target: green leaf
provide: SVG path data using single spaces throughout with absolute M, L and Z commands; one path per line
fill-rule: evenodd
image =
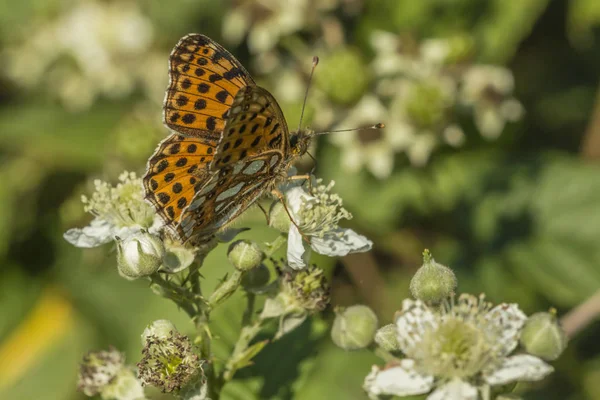
M 480 37 L 482 43 L 480 47 L 481 51 L 481 58 L 489 62 L 500 63 L 504 63 L 511 59 L 521 41 L 529 35 L 535 23 L 546 8 L 550 0 L 527 0 L 513 1 L 509 2 L 504 0 L 490 0 L 488 7 L 491 9 L 489 15 L 481 19 L 479 26 L 475 28 L 476 35 Z
M 579 303 L 595 292 L 600 286 L 600 249 L 597 244 L 600 234 L 600 166 L 586 164 L 578 160 L 543 157 L 532 163 L 524 163 L 507 170 L 507 187 L 489 194 L 478 205 L 475 213 L 479 218 L 474 218 L 474 231 L 479 239 L 494 252 L 480 260 L 480 264 L 493 263 L 499 268 L 509 268 L 526 285 L 534 287 L 550 300 L 560 305 L 571 306 Z

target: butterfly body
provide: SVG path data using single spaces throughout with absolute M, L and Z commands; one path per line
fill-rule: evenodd
M 146 197 L 154 206 L 169 228 L 183 241 L 202 241 L 223 229 L 262 196 L 276 188 L 277 184 L 286 180 L 288 171 L 295 160 L 307 151 L 312 131 L 303 130 L 290 134 L 285 118 L 276 100 L 267 90 L 256 85 L 246 70 L 229 52 L 206 36 L 191 34 L 181 39 L 171 54 L 169 65 L 170 80 L 163 109 L 164 124 L 174 133 L 163 141 L 150 159 L 144 181 Z

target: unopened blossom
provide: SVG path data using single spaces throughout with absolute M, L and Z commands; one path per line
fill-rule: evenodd
M 351 215 L 343 206 L 341 198 L 336 194 L 331 193 L 334 182 L 324 185 L 318 179 L 306 192 L 302 187 L 294 187 L 286 192 L 286 198 L 290 212 L 295 223 L 289 225 L 287 256 L 289 267 L 296 269 L 301 269 L 307 266 L 305 259 L 307 257 L 303 238 L 307 238 L 310 242 L 310 247 L 319 254 L 331 256 L 342 256 L 352 253 L 369 251 L 373 243 L 365 237 L 356 233 L 352 230 L 339 227 L 339 222 L 344 219 L 350 219 Z
M 364 387 L 370 397 L 375 399 L 382 395 L 404 396 L 429 393 L 428 400 L 476 400 L 480 392 L 487 390 L 490 386 L 503 385 L 511 382 L 540 380 L 553 371 L 552 367 L 537 357 L 527 354 L 510 355 L 518 345 L 520 332 L 526 320 L 525 316 L 516 304 L 501 304 L 495 307 L 483 300 L 469 295 L 461 295 L 457 301 L 446 304 L 441 310 L 430 308 L 421 301 L 405 300 L 396 322 L 399 348 L 406 358 L 391 363 L 383 368 L 375 366 L 365 380 Z
M 143 229 L 151 233 L 159 232 L 163 224 L 151 205 L 145 202 L 142 181 L 134 172 L 124 172 L 119 177 L 119 183 L 115 186 L 100 180 L 94 180 L 95 191 L 91 197 L 83 196 L 84 210 L 95 217 L 88 226 L 81 228 L 75 228 L 68 230 L 63 237 L 70 243 L 78 247 L 96 247 L 109 242 L 118 237 L 123 240 L 139 232 Z

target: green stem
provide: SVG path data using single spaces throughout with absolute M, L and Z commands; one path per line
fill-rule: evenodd
M 242 324 L 243 326 L 250 325 L 254 311 L 254 308 L 256 296 L 254 293 L 247 292 L 247 306 L 245 311 L 244 312 L 242 320 Z
M 373 345 L 371 348 L 374 354 L 384 360 L 386 363 L 392 361 L 397 360 L 397 358 L 389 352 L 380 347 Z
M 151 281 L 162 289 L 161 292 L 162 296 L 171 300 L 187 313 L 190 318 L 194 319 L 197 314 L 197 309 L 194 307 L 194 303 L 189 300 L 189 296 L 186 291 L 179 287 L 174 285 L 170 282 L 163 278 L 162 278 L 158 273 L 151 275 Z
M 268 245 L 268 249 L 264 252 L 267 259 L 268 258 L 269 258 L 287 242 L 287 237 L 283 235 L 279 235 L 273 242 Z
M 237 290 L 240 285 L 243 273 L 238 270 L 234 270 L 234 272 L 223 282 L 219 285 L 211 295 L 208 301 L 208 306 L 212 309 L 221 303 L 233 294 Z
M 232 379 L 238 368 L 238 363 L 240 362 L 249 346 L 250 342 L 257 336 L 261 329 L 261 321 L 258 321 L 253 324 L 243 327 L 230 357 L 226 364 L 223 376 L 223 381 L 226 382 Z

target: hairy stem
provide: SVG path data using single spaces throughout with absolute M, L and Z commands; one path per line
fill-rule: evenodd
M 579 332 L 586 327 L 592 322 L 600 317 L 600 289 L 596 293 L 561 318 L 561 324 L 568 338 L 572 338 Z

